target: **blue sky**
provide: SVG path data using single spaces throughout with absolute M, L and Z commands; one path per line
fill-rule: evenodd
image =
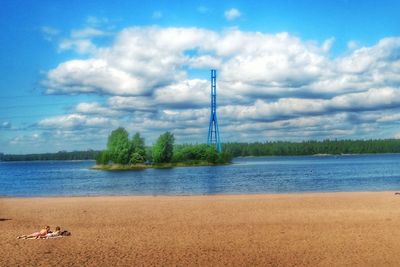
M 114 127 L 122 126 L 132 133 L 140 131 L 150 145 L 161 132 L 168 130 L 176 135 L 178 142 L 204 142 L 207 134 L 208 118 L 209 68 L 218 69 L 218 98 L 221 135 L 224 141 L 306 140 L 331 138 L 348 139 L 400 137 L 399 117 L 400 93 L 400 20 L 398 14 L 400 2 L 396 1 L 175 1 L 4 1 L 0 5 L 0 152 L 9 153 L 52 152 L 62 150 L 102 149 L 109 133 Z

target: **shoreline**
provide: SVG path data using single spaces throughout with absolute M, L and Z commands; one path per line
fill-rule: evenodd
M 233 157 L 232 160 L 234 159 L 247 158 L 252 158 L 273 157 L 319 157 L 340 156 L 360 156 L 367 155 L 365 156 L 378 155 L 400 155 L 400 153 L 390 152 L 385 153 L 382 152 L 378 153 L 352 153 L 346 154 L 348 153 L 338 154 L 316 154 L 294 155 L 272 155 L 250 156 L 241 156 Z M 69 162 L 90 161 L 96 161 L 96 159 L 84 159 L 70 160 L 58 159 L 60 160 L 53 159 L 49 160 L 43 159 L 45 160 L 0 160 L 0 163 L 25 162 L 47 162 L 56 161 L 54 162 L 60 161 Z M 196 166 L 194 165 L 187 165 L 190 166 Z M 225 164 L 220 164 L 223 165 Z
M 174 198 L 189 197 L 187 198 L 196 197 L 237 197 L 244 196 L 249 197 L 253 196 L 257 197 L 280 196 L 289 196 L 320 195 L 343 194 L 349 194 L 388 193 L 393 193 L 391 194 L 400 193 L 400 189 L 398 190 L 374 191 L 319 191 L 311 192 L 313 191 L 299 192 L 278 192 L 270 193 L 272 192 L 264 193 L 238 193 L 216 194 L 184 194 L 180 195 L 156 194 L 148 195 L 150 194 L 137 195 L 131 194 L 133 195 L 54 195 L 22 196 L 0 196 L 0 200 L 3 199 L 49 199 L 53 198 L 57 199 L 64 198 L 66 199 L 71 198 L 154 198 Z
M 138 164 L 134 165 L 128 164 L 129 165 L 117 164 L 97 164 L 89 168 L 92 170 L 113 171 L 139 171 L 149 169 L 166 169 L 186 167 L 193 167 L 218 166 L 222 166 L 231 165 L 231 162 L 223 163 L 212 163 L 200 161 L 198 162 L 181 162 L 173 163 L 151 164 Z
M 395 265 L 399 264 L 400 236 L 400 196 L 394 195 L 395 191 L 378 192 L 345 192 L 278 194 L 183 196 L 109 196 L 71 197 L 5 198 L 0 198 L 0 247 L 0 266 L 153 266 L 188 266 L 192 265 L 209 266 L 331 266 L 356 265 L 360 266 Z M 72 233 L 70 237 L 47 240 L 16 240 L 16 236 L 33 232 L 47 224 L 53 228 L 58 225 Z

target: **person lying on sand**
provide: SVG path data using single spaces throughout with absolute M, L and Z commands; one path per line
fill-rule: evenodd
M 61 230 L 59 226 L 56 227 L 54 232 L 49 231 L 45 236 L 39 237 L 42 238 L 47 238 L 45 239 L 55 237 L 61 237 Z
M 50 232 L 50 228 L 51 227 L 47 226 L 43 229 L 42 229 L 38 232 L 33 233 L 29 235 L 26 235 L 18 236 L 17 239 L 37 239 L 43 237 L 44 237 Z

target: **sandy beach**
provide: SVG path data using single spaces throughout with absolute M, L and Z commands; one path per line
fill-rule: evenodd
M 398 266 L 400 262 L 400 197 L 392 192 L 375 193 L 335 193 L 268 195 L 214 196 L 196 196 L 90 197 L 50 198 L 0 198 L 0 266 L 227 266 L 343 266 L 347 265 L 368 266 Z M 17 240 L 16 236 L 36 231 L 44 225 L 49 225 L 53 228 L 58 225 L 72 232 L 72 236 L 48 240 Z

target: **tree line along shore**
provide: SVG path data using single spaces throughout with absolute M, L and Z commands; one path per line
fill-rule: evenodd
M 277 141 L 273 142 L 235 143 L 222 143 L 222 150 L 225 160 L 234 157 L 259 156 L 295 156 L 325 154 L 335 155 L 348 154 L 371 154 L 400 153 L 400 139 L 382 139 L 378 140 L 332 140 L 314 141 L 292 142 Z M 0 153 L 0 161 L 23 161 L 46 160 L 93 160 L 98 159 L 100 155 L 105 156 L 102 151 L 94 150 L 88 150 L 86 151 L 71 151 L 73 152 L 60 151 L 56 153 L 24 154 L 19 155 L 11 154 L 4 154 Z M 190 161 L 195 165 L 196 160 L 201 158 L 208 146 L 204 144 L 173 144 L 172 157 L 170 164 L 180 165 L 177 162 Z M 145 146 L 143 138 L 143 142 L 145 162 L 151 162 L 153 154 L 153 147 L 149 146 Z M 135 137 L 136 133 L 131 140 L 141 138 L 140 134 Z M 215 156 L 214 152 L 210 154 Z

